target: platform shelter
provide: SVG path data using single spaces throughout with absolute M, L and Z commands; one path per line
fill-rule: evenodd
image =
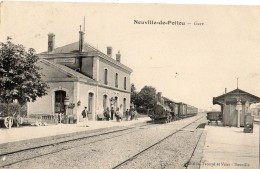
M 237 89 L 234 90 L 224 94 L 217 97 L 213 97 L 213 105 L 217 104 L 221 106 L 221 110 L 223 114 L 222 118 L 224 127 L 225 126 L 235 126 L 239 127 L 244 126 L 245 116 L 249 114 L 250 114 L 249 111 L 250 105 L 256 103 L 260 102 L 260 98 L 254 95 L 237 88 Z

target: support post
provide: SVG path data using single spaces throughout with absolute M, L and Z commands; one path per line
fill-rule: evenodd
M 237 114 L 238 112 L 237 117 L 238 115 L 237 120 L 237 127 L 240 127 L 240 113 L 242 109 L 242 105 L 241 101 L 238 101 L 236 106 Z
M 231 124 L 231 104 L 229 104 L 229 127 L 233 126 Z
M 242 111 L 238 110 L 238 112 L 237 125 L 238 129 L 240 126 L 240 115 L 241 113 L 240 112 Z

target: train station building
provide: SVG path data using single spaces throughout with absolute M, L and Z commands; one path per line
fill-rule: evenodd
M 96 120 L 98 114 L 103 114 L 104 109 L 113 107 L 114 109 L 119 108 L 121 113 L 126 111 L 130 106 L 130 92 L 131 88 L 130 83 L 130 74 L 132 73 L 132 69 L 121 63 L 121 53 L 118 51 L 114 59 L 113 55 L 113 51 L 112 47 L 107 47 L 107 54 L 103 53 L 85 42 L 85 32 L 79 30 L 79 41 L 61 47 L 55 48 L 55 35 L 51 33 L 48 36 L 48 51 L 38 54 L 40 58 L 38 65 L 42 68 L 41 71 L 44 75 L 43 79 L 49 84 L 48 95 L 38 98 L 34 103 L 28 103 L 28 115 L 33 114 L 47 114 L 54 115 L 58 113 L 62 113 L 74 117 L 74 119 L 78 119 L 82 118 L 81 113 L 85 106 L 88 108 L 90 114 L 88 115 L 90 120 Z
M 254 95 L 237 88 L 237 89 L 234 90 L 224 94 L 217 97 L 213 97 L 213 105 L 217 104 L 221 106 L 221 111 L 223 114 L 223 122 L 224 126 L 235 126 L 240 127 L 245 125 L 245 116 L 251 114 L 250 109 L 250 105 L 253 104 L 260 102 L 260 98 Z

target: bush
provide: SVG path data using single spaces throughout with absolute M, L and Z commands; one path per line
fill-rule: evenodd
M 12 116 L 13 114 L 18 112 L 19 111 L 19 107 L 20 105 L 16 103 L 11 103 L 9 106 L 9 116 Z M 4 115 L 7 115 L 7 104 L 1 103 L 0 104 L 0 112 L 3 112 Z M 27 108 L 26 103 L 23 107 L 22 105 L 20 112 L 21 110 L 20 115 L 23 117 L 27 115 Z

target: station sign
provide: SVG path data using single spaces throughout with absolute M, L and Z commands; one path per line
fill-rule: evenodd
M 241 111 L 242 109 L 242 105 L 240 101 L 238 103 L 237 101 L 236 110 Z

